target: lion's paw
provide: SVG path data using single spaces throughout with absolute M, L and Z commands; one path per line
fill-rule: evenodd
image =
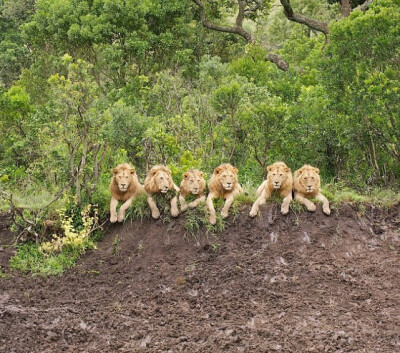
M 173 217 L 177 217 L 179 214 L 179 210 L 175 209 L 173 209 L 171 210 L 171 214 Z
M 222 210 L 221 213 L 221 215 L 222 219 L 226 219 L 228 216 L 228 211 L 226 211 Z
M 281 214 L 283 215 L 287 215 L 289 212 L 289 208 L 281 208 Z
M 110 217 L 110 222 L 112 223 L 116 223 L 118 219 L 117 215 L 116 214 L 112 214 Z
M 156 211 L 152 211 L 152 218 L 154 219 L 158 219 L 160 217 L 160 213 L 159 210 L 154 210 Z
M 330 210 L 329 206 L 323 206 L 323 211 L 326 215 L 330 215 L 331 214 L 331 210 Z
M 316 211 L 316 207 L 315 204 L 311 203 L 308 205 L 307 206 L 307 210 L 311 212 L 315 212 Z
M 184 204 L 186 205 L 181 205 L 181 212 L 183 212 L 187 210 L 188 206 L 189 205 Z M 190 208 L 190 203 L 189 206 Z
M 249 216 L 253 218 L 257 215 L 257 211 L 252 209 L 249 214 Z
M 117 218 L 118 222 L 123 222 L 125 218 L 125 213 L 119 213 Z
M 211 216 L 210 215 L 209 220 L 212 225 L 215 225 L 217 223 L 216 218 L 216 216 Z

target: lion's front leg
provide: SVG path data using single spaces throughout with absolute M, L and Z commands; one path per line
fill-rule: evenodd
M 256 197 L 262 196 L 261 195 L 262 193 L 265 189 L 266 185 L 268 181 L 266 180 L 264 180 L 260 186 L 258 188 L 256 192 Z
M 265 188 L 261 193 L 260 195 L 253 204 L 249 214 L 251 216 L 249 217 L 254 217 L 257 215 L 259 208 L 260 205 L 264 204 L 269 196 L 265 190 Z
M 222 218 L 224 219 L 228 217 L 228 213 L 232 203 L 234 199 L 233 195 L 229 195 L 227 198 L 223 208 L 222 207 L 221 214 Z
M 316 208 L 315 204 L 311 202 L 311 201 L 299 194 L 300 193 L 295 192 L 295 200 L 305 205 L 308 211 L 313 212 L 317 209 Z
M 134 197 L 133 196 L 127 200 L 120 208 L 118 214 L 118 222 L 123 222 L 125 218 L 125 215 L 126 211 L 131 205 Z
M 179 200 L 181 207 L 181 212 L 183 212 L 187 210 L 188 206 L 184 197 L 180 194 L 179 196 Z
M 110 203 L 110 222 L 113 223 L 117 222 L 118 218 L 117 212 L 116 209 L 118 204 L 118 200 L 114 197 L 112 197 Z
M 171 214 L 173 217 L 177 217 L 179 215 L 178 202 L 178 196 L 174 196 L 171 201 Z
M 325 196 L 320 193 L 316 196 L 317 199 L 323 203 L 323 211 L 326 215 L 330 215 L 331 213 L 330 207 L 329 206 L 329 202 Z
M 205 201 L 206 199 L 206 198 L 204 195 L 200 197 L 190 203 L 189 203 L 188 207 L 191 208 L 196 208 L 199 204 L 200 203 Z
M 160 216 L 160 212 L 155 202 L 151 196 L 152 195 L 148 195 L 147 197 L 147 201 L 149 206 L 151 210 L 153 220 L 154 219 L 158 219 Z
M 216 214 L 213 202 L 214 194 L 211 192 L 210 192 L 207 198 L 207 200 L 206 202 L 209 210 L 210 216 L 209 215 L 209 220 L 212 225 L 215 225 L 216 223 Z
M 290 202 L 291 202 L 293 198 L 292 197 L 292 192 L 291 192 L 285 197 L 284 198 L 281 207 L 281 213 L 284 215 L 288 214 L 289 210 Z

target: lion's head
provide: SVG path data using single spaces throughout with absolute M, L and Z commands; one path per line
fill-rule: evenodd
M 277 162 L 267 167 L 268 174 L 267 175 L 267 179 L 270 185 L 275 189 L 279 189 L 283 186 L 289 181 L 291 183 L 292 181 L 290 168 L 284 163 L 282 162 Z
M 206 187 L 206 183 L 204 177 L 204 173 L 203 172 L 196 169 L 192 170 L 190 170 L 184 173 L 182 181 L 180 185 L 180 190 L 182 195 L 185 196 L 191 193 L 191 194 L 196 195 L 201 195 L 203 194 Z
M 231 164 L 226 163 L 219 166 L 214 170 L 212 178 L 217 181 L 220 185 L 225 191 L 229 191 L 233 190 L 238 183 L 238 170 L 237 168 L 232 166 Z
M 164 194 L 168 193 L 168 191 L 174 189 L 174 185 L 172 177 L 171 172 L 167 167 L 160 165 L 151 168 L 146 178 L 144 186 L 146 192 L 152 194 L 158 193 L 160 192 Z
M 320 182 L 319 169 L 309 165 L 305 165 L 299 169 L 295 173 L 295 187 L 296 191 L 299 191 L 305 194 L 318 194 L 320 187 Z
M 131 165 L 127 163 L 123 163 L 116 166 L 113 170 L 113 181 L 112 179 L 113 184 L 117 187 L 120 192 L 127 192 L 130 186 L 133 182 L 137 181 L 136 171 L 135 170 Z

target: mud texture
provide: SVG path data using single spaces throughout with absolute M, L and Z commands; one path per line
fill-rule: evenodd
M 262 208 L 262 216 L 250 219 L 246 207 L 218 237 L 201 232 L 195 236 L 185 233 L 183 217 L 164 225 L 161 221 L 145 220 L 110 226 L 103 241 L 98 244 L 98 249 L 87 253 L 76 267 L 59 277 L 45 278 L 27 276 L 11 271 L 12 277 L 0 279 L 0 352 L 246 352 L 400 352 L 400 206 L 381 211 L 369 205 L 361 211 L 355 206 L 343 205 L 329 217 L 323 215 L 320 206 L 314 214 L 291 211 L 288 216 L 281 216 L 277 205 L 269 204 Z M 3 216 L 0 220 L 0 263 L 4 272 L 10 272 L 7 264 L 13 250 L 5 245 L 11 241 L 11 235 L 3 226 L 6 220 Z

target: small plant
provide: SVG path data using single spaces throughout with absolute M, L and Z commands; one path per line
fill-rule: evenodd
M 87 248 L 95 248 L 95 244 L 91 241 L 90 236 L 95 226 L 96 228 L 98 224 L 98 216 L 96 207 L 92 212 L 92 205 L 87 205 L 78 215 L 79 208 L 71 208 L 67 210 L 60 210 L 61 228 L 63 231 L 63 236 L 55 234 L 53 236 L 53 240 L 47 242 L 43 242 L 39 248 L 44 254 L 61 252 L 65 248 L 82 253 L 84 253 Z
M 114 239 L 112 243 L 112 255 L 118 255 L 119 251 L 119 244 L 121 243 L 121 239 L 120 239 L 118 234 L 117 234 Z
M 144 193 L 133 200 L 131 207 L 127 210 L 125 219 L 129 219 L 140 220 L 148 218 L 152 217 L 151 216 L 151 211 L 149 206 L 148 205 L 147 201 L 147 197 Z
M 0 268 L 0 279 L 8 279 L 12 277 L 11 274 L 3 272 L 1 265 Z
M 214 253 L 215 253 L 219 252 L 220 246 L 220 244 L 218 243 L 211 243 L 209 244 L 211 249 Z

